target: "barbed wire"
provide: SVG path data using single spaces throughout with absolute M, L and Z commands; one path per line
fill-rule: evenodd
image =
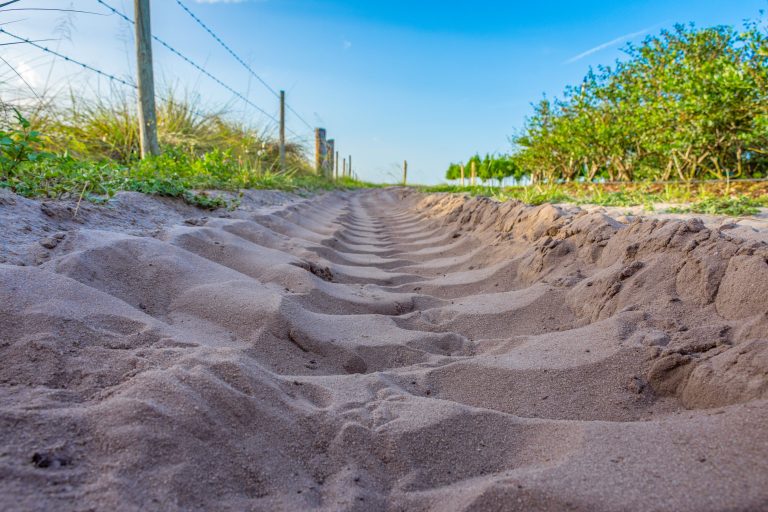
M 124 80 L 67 56 L 43 46 L 36 44 L 37 41 L 30 40 L 11 33 L 4 29 L 0 29 L 0 33 L 19 39 L 16 43 L 5 43 L 8 44 L 29 44 L 66 61 L 80 66 L 87 70 L 94 72 L 113 81 L 120 83 L 136 90 L 138 86 Z M 212 116 L 202 113 L 196 110 L 190 110 L 191 113 L 201 118 L 207 119 Z M 9 65 L 15 74 L 26 83 L 24 79 L 13 67 Z M 171 98 L 158 95 L 162 101 L 169 102 Z M 36 97 L 37 94 L 31 86 L 28 83 L 27 85 Z M 0 60 L 8 64 L 1 56 Z M 38 40 L 41 41 L 49 41 L 47 40 Z M 1 47 L 5 44 L 0 44 Z
M 9 44 L 30 44 L 48 53 L 73 64 L 79 65 L 85 69 L 96 73 L 111 80 L 127 86 L 135 90 L 138 86 L 134 84 L 98 69 L 55 51 L 49 49 L 40 45 L 34 44 L 37 42 L 8 32 L 9 31 L 0 28 L 0 33 L 13 37 L 19 40 L 15 43 L 8 43 L 0 44 L 2 46 Z M 200 118 L 205 119 L 211 118 L 213 115 L 202 113 L 194 109 L 189 109 L 190 113 Z M 0 58 L 22 81 L 26 82 L 22 76 L 11 66 L 1 56 Z M 168 102 L 172 101 L 172 97 L 166 97 L 158 95 L 161 101 Z M 36 97 L 40 97 L 28 83 L 27 85 Z M 40 41 L 48 41 L 46 40 L 37 40 Z
M 10 46 L 20 44 L 27 44 L 27 42 L 25 41 L 15 41 L 17 42 L 0 43 L 0 46 Z M 33 41 L 34 42 L 42 42 L 51 41 L 55 39 L 42 39 Z
M 162 39 L 152 34 L 152 38 L 172 53 L 183 60 L 203 74 L 221 86 L 248 105 L 254 108 L 275 123 L 279 125 L 279 120 L 236 90 L 222 81 L 211 73 Z M 100 4 L 122 19 L 131 24 L 135 24 L 134 20 L 125 14 L 108 4 L 103 0 L 95 0 Z M 286 130 L 296 137 L 301 137 L 295 132 L 286 126 Z
M 263 115 L 277 123 L 280 123 L 276 118 L 254 103 L 237 91 L 213 75 L 201 66 L 165 42 L 155 37 L 156 40 L 168 50 L 189 64 L 202 73 L 237 97 L 247 104 L 263 114 Z
M 274 89 L 263 79 L 256 73 L 217 35 L 197 16 L 183 3 L 179 0 L 175 2 L 197 23 L 207 32 L 232 56 L 242 65 L 263 85 L 275 96 L 279 98 L 279 93 Z
M 177 4 L 212 37 L 237 61 L 253 76 L 274 95 L 279 98 L 280 94 L 263 79 L 237 54 L 227 44 L 180 0 L 176 0 Z M 286 102 L 286 108 L 292 112 L 295 116 L 309 128 L 311 129 L 315 128 L 303 118 L 290 104 Z
M 111 74 L 100 70 L 88 64 L 82 62 L 38 44 L 30 39 L 19 36 L 8 31 L 6 29 L 0 28 L 0 33 L 16 39 L 21 42 L 28 44 L 50 54 L 82 67 L 83 68 L 96 73 L 99 75 L 132 88 L 137 89 L 136 85 Z

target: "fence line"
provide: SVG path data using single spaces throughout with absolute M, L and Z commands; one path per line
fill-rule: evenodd
M 308 138 L 285 126 L 284 115 L 280 120 L 263 108 L 210 72 L 202 66 L 167 42 L 155 35 L 151 34 L 152 39 L 176 56 L 239 99 L 291 134 L 301 143 L 307 144 Z M 27 44 L 55 57 L 79 66 L 83 69 L 138 91 L 139 86 L 130 79 L 125 79 L 107 72 L 38 43 L 46 40 L 35 41 L 10 32 L 4 28 L 0 28 L 0 33 L 17 40 L 14 42 L 0 43 L 0 46 L 20 44 Z M 176 0 L 177 4 L 242 66 L 276 97 L 284 102 L 283 91 L 279 93 L 273 88 L 260 76 L 229 46 L 205 23 L 196 15 L 180 0 Z M 95 0 L 101 5 L 120 18 L 133 25 L 137 24 L 135 20 L 103 0 Z M 313 126 L 290 105 L 286 101 L 282 108 L 288 110 L 300 121 L 309 128 L 313 130 Z M 210 117 L 192 109 L 191 113 L 202 118 Z M 4 3 L 0 0 L 0 7 L 14 3 L 19 0 Z M 143 6 L 141 11 L 136 12 L 142 12 L 147 9 Z M 323 148 L 325 153 L 327 149 Z
M 11 33 L 4 29 L 0 28 L 0 33 L 7 35 L 20 40 L 15 43 L 4 43 L 0 44 L 2 46 L 13 44 L 29 44 L 36 47 L 45 52 L 60 58 L 66 61 L 80 66 L 88 70 L 96 73 L 104 77 L 133 89 L 137 89 L 137 85 L 126 81 L 109 73 L 105 72 L 85 63 L 79 61 L 55 51 L 49 49 L 36 44 L 36 41 L 32 41 Z M 192 114 L 201 118 L 208 118 L 212 115 L 202 113 L 196 110 L 189 110 Z M 160 99 L 167 102 L 170 98 L 161 96 Z
M 253 102 L 230 86 L 228 85 L 188 57 L 172 46 L 164 40 L 153 34 L 152 38 L 172 53 L 186 62 L 241 100 L 261 113 L 275 123 L 279 125 L 279 120 L 261 107 Z M 135 24 L 134 20 L 105 2 L 104 0 L 95 0 L 99 3 L 130 24 Z M 297 138 L 301 138 L 301 136 L 289 128 L 285 128 Z

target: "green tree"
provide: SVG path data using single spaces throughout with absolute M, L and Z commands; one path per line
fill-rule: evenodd
M 451 163 L 448 168 L 446 172 L 445 178 L 448 180 L 457 180 L 461 178 L 461 164 Z

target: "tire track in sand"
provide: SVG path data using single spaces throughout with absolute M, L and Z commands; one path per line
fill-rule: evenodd
M 111 508 L 119 510 L 755 510 L 768 503 L 768 467 L 766 321 L 768 287 L 760 275 L 767 260 L 765 246 L 727 237 L 693 222 L 639 222 L 626 226 L 600 214 L 448 196 L 421 196 L 398 188 L 327 195 L 278 207 L 166 226 L 151 237 L 85 226 L 69 231 L 47 261 L 36 268 L 0 264 L 1 421 L 0 504 L 8 510 Z

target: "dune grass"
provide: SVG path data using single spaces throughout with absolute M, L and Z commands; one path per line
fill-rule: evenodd
M 108 199 L 120 191 L 136 191 L 149 194 L 182 198 L 192 204 L 207 208 L 223 207 L 232 204 L 213 191 L 236 191 L 244 189 L 272 189 L 300 191 L 371 186 L 349 178 L 333 181 L 317 174 L 311 167 L 303 146 L 296 141 L 286 145 L 286 169 L 280 167 L 278 142 L 268 131 L 243 124 L 228 117 L 225 111 L 204 111 L 197 99 L 167 94 L 158 106 L 158 131 L 163 154 L 145 159 L 139 159 L 138 123 L 133 100 L 125 96 L 88 100 L 71 94 L 67 101 L 42 100 L 22 106 L 4 105 L 0 122 L 0 185 L 26 197 L 77 198 L 100 202 Z

